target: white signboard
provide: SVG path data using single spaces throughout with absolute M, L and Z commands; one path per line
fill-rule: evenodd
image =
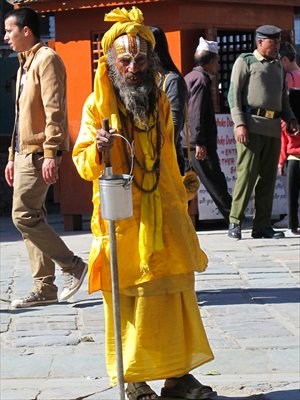
M 233 123 L 230 114 L 216 114 L 216 119 L 218 130 L 218 154 L 220 161 L 220 165 L 227 181 L 228 189 L 229 193 L 232 194 L 236 179 L 236 154 L 237 154 L 233 130 Z M 223 217 L 203 185 L 201 183 L 198 193 L 198 206 L 199 220 L 206 220 L 223 219 Z M 286 194 L 282 178 L 277 176 L 273 204 L 273 215 L 286 214 L 287 212 L 287 205 Z M 254 204 L 253 197 L 251 197 L 247 208 L 245 211 L 246 216 L 253 216 L 254 210 Z

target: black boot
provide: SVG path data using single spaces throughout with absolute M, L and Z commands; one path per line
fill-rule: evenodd
M 231 223 L 229 224 L 228 237 L 233 238 L 239 240 L 240 240 L 242 236 L 241 235 L 241 226 L 239 224 Z

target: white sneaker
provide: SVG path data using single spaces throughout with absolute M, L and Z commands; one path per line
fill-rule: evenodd
M 81 286 L 87 273 L 88 268 L 87 264 L 82 261 L 76 266 L 73 270 L 66 272 L 63 273 L 64 279 L 64 284 L 63 289 L 59 297 L 59 301 L 65 301 L 77 292 Z
M 276 228 L 287 228 L 288 226 L 288 216 L 286 215 L 283 219 L 273 224 L 273 227 Z
M 288 237 L 300 237 L 300 230 L 299 228 L 297 229 L 288 229 L 285 233 L 287 238 Z
M 11 304 L 12 308 L 24 308 L 36 306 L 54 304 L 58 302 L 57 297 L 56 297 L 52 299 L 48 299 L 42 295 L 34 292 L 31 292 L 29 295 L 23 298 L 13 300 Z

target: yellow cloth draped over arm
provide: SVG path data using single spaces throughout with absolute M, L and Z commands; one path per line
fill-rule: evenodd
M 184 274 L 194 271 L 204 271 L 207 264 L 207 258 L 200 248 L 197 236 L 187 211 L 187 204 L 186 195 L 178 167 L 173 139 L 173 128 L 171 111 L 166 96 L 162 94 L 159 100 L 160 120 L 163 136 L 163 145 L 161 149 L 161 171 L 159 185 L 159 195 L 161 199 L 162 215 L 163 219 L 162 228 L 162 233 L 164 248 L 160 251 L 154 251 L 149 260 L 149 273 L 141 272 L 141 256 L 139 247 L 142 206 L 142 193 L 133 185 L 134 215 L 131 219 L 116 221 L 116 232 L 118 251 L 118 259 L 120 278 L 119 282 L 122 290 L 144 282 L 159 280 L 163 277 Z M 101 163 L 96 146 L 96 131 L 101 128 L 101 120 L 104 116 L 100 114 L 95 103 L 94 93 L 88 97 L 83 110 L 81 129 L 73 150 L 73 159 L 77 169 L 82 178 L 93 182 L 93 202 L 94 206 L 91 226 L 94 237 L 89 258 L 89 293 L 99 290 L 111 290 L 108 226 L 101 216 L 98 179 L 105 169 L 105 165 Z M 127 172 L 127 165 L 125 160 L 120 157 L 120 152 L 123 147 L 121 139 L 116 138 L 112 152 L 112 164 L 116 166 L 115 173 Z M 135 150 L 140 160 L 143 158 L 142 144 L 138 138 L 141 132 L 136 132 L 135 143 Z M 136 171 L 135 175 L 139 182 L 143 183 L 143 173 Z
M 162 214 L 160 194 L 157 188 L 153 193 L 142 193 L 141 206 L 141 217 L 139 235 L 139 240 L 140 264 L 141 271 L 144 275 L 149 272 L 149 259 L 153 252 L 163 249 L 162 228 Z M 120 132 L 122 128 L 119 116 L 118 103 L 112 85 L 108 76 L 106 61 L 106 56 L 102 56 L 99 61 L 95 78 L 94 91 L 94 97 L 95 105 L 102 119 L 108 117 L 110 127 Z M 146 169 L 151 170 L 155 161 L 155 157 L 154 150 L 147 132 L 141 132 L 139 135 L 139 143 L 144 156 L 144 161 Z M 142 184 L 142 187 L 147 190 L 153 187 L 156 177 L 155 173 L 145 173 Z
M 166 96 L 162 93 L 158 98 L 159 117 L 163 135 L 161 150 L 160 177 L 158 188 L 149 193 L 140 190 L 134 186 L 133 191 L 134 216 L 128 220 L 116 221 L 116 230 L 120 279 L 120 288 L 124 290 L 146 282 L 155 281 L 160 282 L 160 278 L 185 274 L 194 271 L 204 271 L 207 265 L 207 258 L 199 246 L 199 242 L 187 210 L 186 195 L 176 158 L 171 110 Z M 93 201 L 94 207 L 91 225 L 94 237 L 89 259 L 89 293 L 99 290 L 111 290 L 110 265 L 109 261 L 110 251 L 107 221 L 103 220 L 101 215 L 98 180 L 105 170 L 105 165 L 97 149 L 96 142 L 97 130 L 101 128 L 103 118 L 109 118 L 109 127 L 124 135 L 120 114 L 124 111 L 120 104 L 108 75 L 106 55 L 114 40 L 122 34 L 139 35 L 150 43 L 153 48 L 155 41 L 151 30 L 143 24 L 143 16 L 140 10 L 134 7 L 128 13 L 126 9 L 116 9 L 106 15 L 106 21 L 117 21 L 103 37 L 104 55 L 99 61 L 94 83 L 94 92 L 89 96 L 84 105 L 81 128 L 73 150 L 73 159 L 81 178 L 93 181 Z M 148 172 L 136 169 L 134 173 L 141 187 L 147 191 L 155 186 L 156 172 L 152 171 L 156 157 L 153 145 L 157 134 L 153 116 L 151 116 L 149 126 L 153 126 L 152 133 L 134 128 L 135 148 L 140 161 Z M 116 140 L 110 154 L 114 173 L 128 173 L 126 158 L 122 151 L 122 144 Z M 130 122 L 126 119 L 125 132 L 130 128 Z M 127 258 L 130 247 L 130 259 Z
M 162 226 L 162 211 L 160 193 L 157 188 L 151 193 L 142 193 L 141 202 L 141 216 L 139 234 L 139 239 L 140 265 L 142 273 L 149 273 L 149 268 L 148 263 L 150 257 L 154 251 L 158 251 L 163 249 Z M 154 148 L 153 147 L 148 132 L 141 132 L 138 137 L 141 148 L 145 157 L 145 165 L 147 171 L 152 170 L 155 160 Z M 154 187 L 157 178 L 155 172 L 149 173 L 145 172 L 142 185 L 145 190 L 149 190 Z M 157 131 L 156 134 L 160 134 Z

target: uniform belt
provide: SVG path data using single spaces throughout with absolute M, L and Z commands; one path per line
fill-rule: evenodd
M 60 149 L 58 152 L 57 150 L 56 156 L 58 157 L 62 156 L 62 152 Z M 44 156 L 44 152 L 37 152 L 33 154 L 36 154 L 40 156 Z
M 277 111 L 268 110 L 261 108 L 255 108 L 248 106 L 244 107 L 243 106 L 243 111 L 249 114 L 255 115 L 271 119 L 275 119 L 280 118 L 280 115 L 281 113 Z

